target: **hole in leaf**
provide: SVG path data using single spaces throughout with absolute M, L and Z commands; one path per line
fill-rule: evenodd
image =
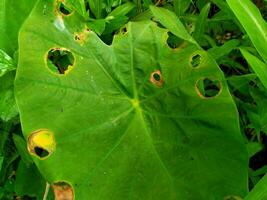
M 44 159 L 48 157 L 54 151 L 55 147 L 55 141 L 53 133 L 48 130 L 38 130 L 34 132 L 28 137 L 28 151 L 32 154 L 36 156 L 41 159 Z
M 47 157 L 49 154 L 50 153 L 46 150 L 40 147 L 34 147 L 35 154 L 41 158 Z
M 159 70 L 152 72 L 150 78 L 150 82 L 157 86 L 157 87 L 161 87 L 163 84 L 163 78 L 161 74 L 161 71 Z
M 72 14 L 72 10 L 68 7 L 64 4 L 66 3 L 60 2 L 58 6 L 58 8 L 59 12 L 63 15 L 67 15 L 65 16 Z
M 198 80 L 195 87 L 197 92 L 199 95 L 200 96 L 205 98 L 209 98 L 217 96 L 221 91 L 221 82 L 217 80 L 213 80 L 208 78 L 203 78 L 199 80 Z
M 75 40 L 78 41 L 80 40 L 80 37 L 77 33 L 74 37 Z
M 60 48 L 56 48 L 49 51 L 47 57 L 47 64 L 49 69 L 53 72 L 59 74 L 65 74 L 72 69 L 75 60 L 73 54 L 69 51 L 65 49 Z
M 168 32 L 168 36 L 167 43 L 170 48 L 175 49 L 182 45 L 184 42 L 185 41 L 181 39 L 176 36 L 170 32 Z
M 233 196 L 232 195 L 224 197 L 224 200 L 242 200 L 242 198 L 238 196 Z
M 122 33 L 120 34 L 124 34 L 123 35 L 127 33 L 127 29 L 128 28 L 125 27 L 121 28 L 120 32 Z
M 54 192 L 55 200 L 74 200 L 74 192 L 72 186 L 68 183 L 64 181 L 59 181 L 61 182 L 57 182 L 52 185 L 53 190 Z
M 153 79 L 156 81 L 160 81 L 161 79 L 161 78 L 160 74 L 156 73 L 153 74 Z
M 198 53 L 197 55 L 195 55 L 191 58 L 191 62 L 190 63 L 193 68 L 195 68 L 199 66 L 201 62 L 201 57 Z

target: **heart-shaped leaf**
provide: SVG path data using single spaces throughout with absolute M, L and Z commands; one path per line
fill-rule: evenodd
M 22 125 L 25 136 L 28 140 L 28 148 L 42 174 L 52 185 L 57 199 L 65 198 L 110 200 L 141 199 L 174 199 L 193 200 L 222 199 L 231 196 L 244 196 L 247 191 L 247 154 L 240 132 L 237 111 L 222 74 L 215 61 L 204 51 L 186 41 L 177 49 L 170 48 L 167 43 L 168 30 L 159 28 L 156 23 L 149 21 L 130 23 L 115 36 L 112 45 L 108 46 L 100 40 L 96 34 L 90 31 L 74 12 L 65 16 L 57 10 L 56 2 L 49 0 L 40 0 L 21 30 L 20 39 L 20 60 L 15 84 Z M 46 16 L 40 11 L 46 6 Z

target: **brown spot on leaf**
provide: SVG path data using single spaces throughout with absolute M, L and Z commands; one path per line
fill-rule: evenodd
M 85 29 L 83 30 L 85 31 L 79 32 L 74 34 L 74 40 L 80 44 L 81 45 L 83 45 L 86 41 L 90 32 L 90 30 L 91 29 L 87 28 Z
M 156 86 L 158 87 L 162 87 L 164 82 L 163 79 L 162 75 L 160 70 L 155 70 L 157 71 L 152 72 L 150 78 L 150 82 Z
M 68 183 L 67 183 L 64 181 L 60 182 L 57 182 L 52 185 L 53 190 L 54 192 L 55 200 L 74 200 L 74 192 L 72 186 Z

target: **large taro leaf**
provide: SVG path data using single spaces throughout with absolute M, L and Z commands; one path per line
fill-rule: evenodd
M 53 186 L 56 196 L 70 196 L 75 195 L 75 199 L 82 200 L 90 199 L 105 200 L 136 199 L 140 200 L 155 199 L 207 200 L 222 199 L 230 195 L 243 196 L 247 193 L 247 154 L 239 130 L 237 111 L 226 85 L 223 75 L 214 60 L 209 57 L 207 53 L 192 44 L 184 43 L 180 48 L 172 49 L 167 45 L 168 31 L 158 27 L 156 23 L 149 21 L 131 23 L 114 37 L 113 44 L 109 46 L 103 43 L 95 33 L 89 31 L 75 13 L 65 16 L 57 10 L 57 4 L 51 0 L 40 0 L 20 32 L 20 58 L 15 85 L 17 102 L 19 107 L 24 134 L 28 141 L 28 148 L 35 162 L 42 174 Z M 67 52 L 71 52 L 74 58 L 74 64 L 66 71 L 58 70 L 68 58 Z M 50 53 L 59 50 L 63 53 L 51 57 Z M 53 70 L 53 58 L 56 65 Z M 213 81 L 218 84 L 212 86 Z

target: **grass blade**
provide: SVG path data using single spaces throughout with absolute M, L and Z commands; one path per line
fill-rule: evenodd
M 205 27 L 207 23 L 207 19 L 210 9 L 210 3 L 209 3 L 205 5 L 201 11 L 199 16 L 196 22 L 195 31 L 193 35 L 196 41 L 200 42 L 200 41 L 203 36 L 205 31 Z
M 244 200 L 262 200 L 267 199 L 267 186 L 266 188 L 267 182 L 267 175 L 265 175 L 258 183 L 253 189 L 245 198 Z
M 267 87 L 267 65 L 255 56 L 250 53 L 246 50 L 241 48 L 240 50 L 244 57 L 247 61 L 253 70 L 257 75 L 260 80 L 266 89 Z
M 244 28 L 249 36 L 251 40 L 258 52 L 266 63 L 267 63 L 267 47 L 266 49 L 267 43 L 267 25 L 260 12 L 258 8 L 249 0 L 227 0 L 227 2 L 230 7 Z

